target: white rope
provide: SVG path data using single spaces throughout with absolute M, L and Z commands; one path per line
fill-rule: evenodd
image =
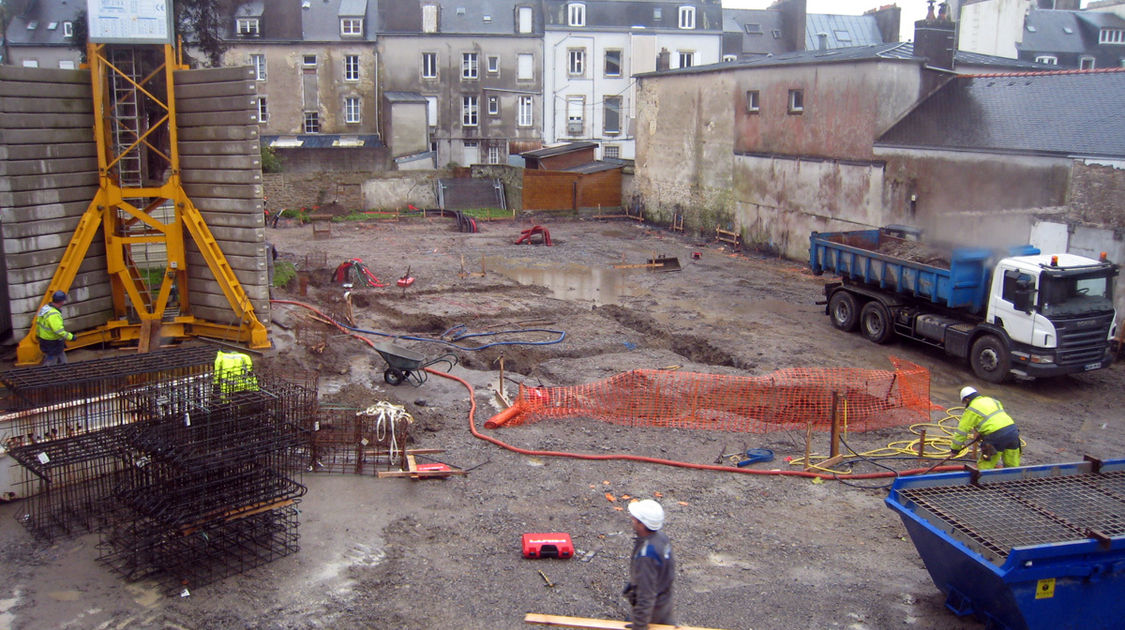
M 396 405 L 387 401 L 380 401 L 361 412 L 356 414 L 375 417 L 375 438 L 377 442 L 382 443 L 386 440 L 388 444 L 389 458 L 393 462 L 399 450 L 397 429 L 404 424 L 414 423 L 414 418 L 405 409 L 403 405 Z

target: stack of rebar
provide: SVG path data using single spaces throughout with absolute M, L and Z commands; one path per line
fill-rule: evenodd
M 168 353 L 150 370 L 128 374 L 130 366 L 146 368 L 153 354 L 112 360 L 113 365 L 70 364 L 70 377 L 92 370 L 106 377 L 57 381 L 70 399 L 49 401 L 10 373 L 0 377 L 17 399 L 34 401 L 35 406 L 21 417 L 20 434 L 29 440 L 12 449 L 30 484 L 25 526 L 47 539 L 84 531 L 100 531 L 100 560 L 129 580 L 153 575 L 171 590 L 197 587 L 299 551 L 297 501 L 306 491 L 299 478 L 308 460 L 308 426 L 313 425 L 317 406 L 315 385 L 252 372 L 225 381 L 215 373 L 213 347 Z M 43 383 L 61 375 L 52 368 L 36 368 Z
M 327 407 L 319 409 L 309 442 L 308 470 L 320 472 L 376 475 L 379 470 L 405 469 L 405 448 L 409 438 L 409 424 L 403 414 L 390 409 L 368 413 L 361 409 Z
M 0 381 L 7 389 L 8 411 L 0 419 L 7 422 L 5 448 L 23 467 L 22 488 L 18 495 L 27 497 L 21 520 L 34 535 L 48 540 L 94 531 L 105 524 L 113 505 L 109 499 L 125 465 L 120 438 L 121 431 L 140 417 L 129 393 L 152 382 L 189 382 L 207 377 L 211 371 L 216 350 L 202 346 L 158 350 L 144 355 L 110 358 L 63 365 L 19 368 L 0 374 Z

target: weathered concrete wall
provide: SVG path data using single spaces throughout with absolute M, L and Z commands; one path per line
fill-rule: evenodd
M 713 231 L 716 226 L 740 233 L 745 241 L 758 248 L 798 260 L 808 259 L 808 235 L 813 231 L 838 231 L 901 222 L 896 216 L 885 209 L 882 200 L 884 181 L 884 165 L 878 162 L 849 162 L 740 155 L 735 157 L 734 197 L 736 210 L 729 226 L 704 223 L 698 226 L 701 232 Z
M 1075 162 L 1071 170 L 1068 205 L 1072 208 L 1072 220 L 1108 227 L 1118 230 L 1125 230 L 1125 165 L 1120 164 L 1116 166 Z
M 384 125 L 384 137 L 390 156 L 394 158 L 418 154 L 429 150 L 427 111 L 427 103 L 399 102 L 384 106 L 384 111 L 387 115 Z
M 6 293 L 5 318 L 16 340 L 25 336 L 80 220 L 98 189 L 96 147 L 92 133 L 92 103 L 89 71 L 0 66 L 0 190 L 5 268 L 3 283 Z M 79 330 L 103 324 L 112 317 L 112 300 L 108 281 L 104 239 L 99 229 L 69 288 L 71 301 L 64 313 L 69 330 Z
M 263 175 L 264 189 L 270 212 L 286 209 L 311 209 L 336 202 L 348 210 L 361 210 L 370 208 L 364 199 L 363 190 L 363 183 L 373 175 L 367 171 L 341 170 L 337 171 L 267 173 Z
M 437 208 L 437 202 L 435 185 L 438 178 L 450 176 L 447 170 L 438 171 L 410 171 L 406 172 L 369 174 L 362 188 L 365 207 L 383 209 L 404 209 L 411 204 L 420 208 Z
M 175 74 L 178 137 L 181 160 L 183 189 L 202 216 L 232 271 L 250 300 L 257 319 L 267 326 L 270 322 L 269 283 L 265 245 L 262 178 L 254 73 L 249 66 L 213 69 L 180 71 Z M 237 325 L 239 320 L 194 239 L 185 233 L 191 315 L 214 322 Z

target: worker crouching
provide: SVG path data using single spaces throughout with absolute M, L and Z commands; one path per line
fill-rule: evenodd
M 950 446 L 955 453 L 967 445 L 966 440 L 971 432 L 976 432 L 981 442 L 980 453 L 977 464 L 979 469 L 993 469 L 1002 463 L 1004 467 L 1019 467 L 1021 460 L 1022 448 L 1018 429 L 1013 420 L 1004 410 L 1000 402 L 992 397 L 980 395 L 975 388 L 968 386 L 962 388 L 960 395 L 965 408 Z

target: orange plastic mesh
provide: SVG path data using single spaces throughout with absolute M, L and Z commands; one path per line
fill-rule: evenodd
M 521 387 L 513 407 L 487 421 L 486 428 L 511 426 L 553 418 L 585 417 L 628 426 L 648 426 L 758 433 L 796 429 L 830 430 L 834 403 L 849 431 L 863 431 L 927 421 L 934 406 L 929 399 L 929 370 L 909 362 L 890 356 L 894 371 L 851 368 L 791 368 L 756 377 L 708 374 L 660 370 L 633 370 L 594 383 L 564 387 Z

